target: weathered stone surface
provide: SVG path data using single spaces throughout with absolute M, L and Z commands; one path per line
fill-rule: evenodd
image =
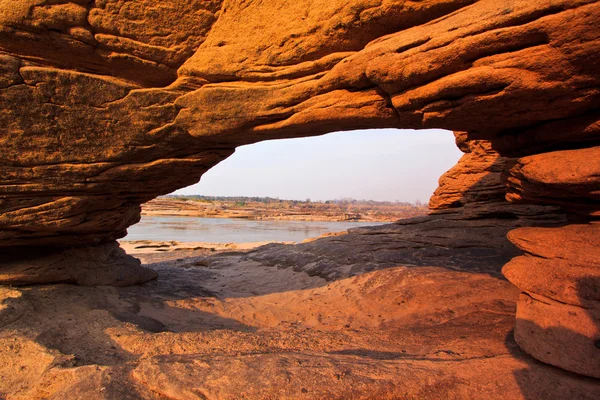
M 452 169 L 447 172 L 440 178 L 438 187 L 429 202 L 429 208 L 433 211 L 462 207 L 468 204 L 469 206 L 490 205 L 490 203 L 505 202 L 506 189 L 503 174 L 506 168 L 507 158 L 501 156 L 493 150 L 490 142 L 482 140 L 468 140 L 466 132 L 455 132 L 457 146 L 466 153 Z
M 515 330 L 515 338 L 525 351 L 543 361 L 581 374 L 600 378 L 600 352 L 597 346 L 600 335 L 600 245 L 600 224 L 592 223 L 552 228 L 522 228 L 508 232 L 508 239 L 528 254 L 515 258 L 503 268 L 503 273 L 511 282 L 524 291 L 517 304 L 517 322 Z
M 429 215 L 430 216 L 401 220 L 394 224 L 376 227 L 352 228 L 347 235 L 335 236 L 293 246 L 274 244 L 269 245 L 259 251 L 248 254 L 248 259 L 266 264 L 305 272 L 312 276 L 317 276 L 327 279 L 338 279 L 343 277 L 362 274 L 383 267 L 392 267 L 397 264 L 420 266 L 427 266 L 434 262 L 439 263 L 441 259 L 446 268 L 467 270 L 473 272 L 492 274 L 498 274 L 498 265 L 502 265 L 521 253 L 506 238 L 507 232 L 528 222 L 528 218 L 520 219 L 516 218 L 507 220 L 502 218 L 466 219 L 460 214 Z
M 519 229 L 509 232 L 508 237 L 512 242 L 524 251 L 532 255 L 546 259 L 553 259 L 568 260 L 572 265 L 579 266 L 600 266 L 600 254 L 598 250 L 600 247 L 600 223 L 595 222 L 587 224 L 570 225 L 562 227 L 552 228 L 525 228 Z
M 494 149 L 506 156 L 513 157 L 520 157 L 563 149 L 583 148 L 597 145 L 600 134 L 600 113 L 596 109 L 579 116 L 541 123 L 530 127 L 519 129 L 512 129 L 490 139 Z M 472 140 L 479 135 L 470 135 Z
M 600 164 L 600 146 L 581 149 L 550 152 L 521 158 L 510 170 L 508 180 L 510 186 L 508 194 L 509 200 L 536 203 L 555 204 L 572 211 L 586 214 L 592 214 L 600 212 Z
M 461 205 L 461 213 L 443 211 L 450 221 L 490 218 L 512 227 L 555 221 L 556 205 L 571 214 L 567 217 L 583 225 L 598 217 L 600 67 L 600 2 L 596 0 L 453 0 L 409 2 L 404 0 L 356 0 L 341 2 L 229 0 L 225 1 L 3 0 L 0 6 L 0 246 L 3 255 L 17 248 L 54 248 L 58 258 L 79 252 L 64 248 L 105 245 L 124 235 L 127 227 L 139 220 L 139 204 L 197 181 L 202 173 L 233 153 L 237 146 L 268 139 L 314 135 L 357 128 L 443 128 L 466 133 L 462 148 L 480 145 L 446 176 L 431 204 L 439 210 Z M 20 283 L 60 280 L 54 266 L 24 270 L 17 260 L 0 269 L 7 283 L 18 278 Z M 549 279 L 524 279 L 517 273 L 524 290 L 534 289 L 553 296 L 571 296 Z M 587 271 L 594 267 L 597 244 L 590 241 L 589 258 L 580 257 L 578 248 L 566 246 L 566 258 Z M 596 375 L 589 363 L 560 358 L 554 363 L 583 374 Z M 566 228 L 569 243 L 585 243 L 586 229 Z M 520 339 L 536 357 L 545 360 L 533 336 L 526 340 L 522 329 Z M 503 182 L 509 182 L 508 201 L 534 204 L 510 208 L 501 199 Z M 65 273 L 69 281 L 85 283 L 87 274 Z M 90 282 L 115 283 L 107 274 Z M 584 347 L 573 344 L 572 353 L 577 358 Z M 568 349 L 568 339 L 560 344 Z
M 176 79 L 179 66 L 194 53 L 195 49 L 204 41 L 220 10 L 222 1 L 218 0 L 200 1 L 180 1 L 158 2 L 154 0 L 129 1 L 119 0 L 90 1 L 86 0 L 19 0 L 0 2 L 0 48 L 9 53 L 17 54 L 20 58 L 44 65 L 118 77 L 145 85 L 162 86 L 167 85 Z
M 5 133 L 1 135 L 2 163 L 1 246 L 84 245 L 113 240 L 138 218 L 140 203 L 196 181 L 203 172 L 232 153 L 236 146 L 266 139 L 312 135 L 361 127 L 440 127 L 492 138 L 554 120 L 589 115 L 600 99 L 598 70 L 597 29 L 589 29 L 597 21 L 599 5 L 596 1 L 479 1 L 455 0 L 409 3 L 400 0 L 383 3 L 359 0 L 341 5 L 303 1 L 293 3 L 253 2 L 172 2 L 168 3 L 111 1 L 98 2 L 29 0 L 2 3 L 0 50 L 3 54 L 0 124 Z M 22 225 L 22 213 L 36 217 L 36 224 Z
M 0 280 L 3 284 L 16 285 L 51 283 L 73 283 L 86 286 L 100 286 L 104 285 L 129 286 L 155 279 L 158 275 L 153 271 L 142 266 L 139 260 L 126 254 L 120 247 L 118 243 L 114 242 L 101 245 L 81 248 L 70 248 L 57 253 L 55 249 L 18 249 L 5 250 L 0 257 Z
M 525 351 L 542 361 L 578 373 L 600 379 L 600 352 L 596 342 L 600 336 L 600 309 L 587 309 L 553 301 L 542 296 L 521 294 L 519 300 L 517 308 L 517 322 L 515 328 L 515 340 Z
M 600 309 L 600 289 L 599 268 L 597 264 L 578 266 L 569 259 L 565 260 L 558 258 L 547 259 L 527 255 L 515 258 L 503 268 L 503 274 L 514 284 L 526 292 L 538 294 L 554 300 L 560 302 L 592 309 Z
M 324 267 L 318 275 L 309 276 L 307 266 L 295 272 L 293 265 L 261 263 L 262 253 L 272 253 L 272 247 L 258 249 L 250 254 L 240 252 L 180 251 L 140 255 L 146 265 L 160 272 L 160 279 L 138 286 L 121 288 L 66 285 L 40 285 L 0 291 L 0 396 L 10 399 L 182 399 L 414 399 L 596 399 L 600 394 L 600 381 L 580 377 L 534 360 L 518 348 L 512 336 L 515 303 L 520 291 L 500 276 L 501 265 L 515 253 L 500 226 L 482 226 L 469 231 L 466 220 L 450 221 L 432 215 L 410 223 L 354 231 L 347 235 L 313 241 L 309 246 L 278 246 L 282 261 L 298 256 L 298 252 L 319 254 Z M 370 273 L 360 268 L 370 258 Z M 464 249 L 455 246 L 462 241 L 472 244 Z M 445 238 L 433 238 L 430 232 L 440 232 Z
M 489 219 L 504 220 L 504 225 L 516 227 L 520 226 L 543 225 L 554 223 L 565 223 L 567 219 L 563 211 L 557 206 L 516 203 L 507 201 L 508 170 L 516 163 L 516 158 L 504 157 L 494 149 L 494 142 L 483 139 L 470 139 L 467 132 L 454 132 L 457 145 L 465 154 L 454 167 L 444 174 L 439 180 L 439 185 L 429 202 L 430 213 L 440 216 L 452 214 L 452 219 L 461 218 L 468 220 Z

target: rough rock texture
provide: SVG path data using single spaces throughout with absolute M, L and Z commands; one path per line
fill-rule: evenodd
M 0 137 L 2 184 L 0 195 L 0 246 L 85 245 L 115 240 L 139 217 L 139 203 L 197 181 L 202 173 L 232 153 L 236 146 L 266 139 L 322 134 L 334 130 L 370 127 L 443 128 L 468 132 L 469 137 L 492 139 L 518 135 L 542 124 L 568 119 L 588 118 L 600 101 L 596 23 L 600 6 L 593 0 L 522 1 L 458 0 L 412 2 L 355 0 L 341 3 L 267 2 L 233 0 L 225 2 L 158 2 L 21 0 L 1 3 L 0 48 L 3 63 L 0 72 L 0 124 L 4 132 Z M 598 137 L 586 134 L 586 146 Z
M 123 236 L 127 227 L 139 220 L 139 204 L 197 181 L 202 173 L 234 152 L 236 146 L 268 139 L 316 135 L 336 130 L 383 127 L 448 129 L 465 133 L 471 153 L 462 163 L 473 191 L 450 183 L 459 170 L 451 171 L 432 204 L 437 208 L 466 203 L 463 211 L 478 219 L 494 208 L 467 207 L 474 200 L 494 201 L 502 209 L 500 183 L 508 182 L 507 200 L 535 205 L 518 209 L 533 217 L 549 214 L 545 206 L 558 206 L 568 213 L 568 220 L 584 225 L 599 217 L 600 73 L 600 2 L 596 0 L 428 0 L 416 2 L 401 0 L 354 0 L 341 2 L 229 0 L 222 1 L 2 0 L 0 9 L 0 247 L 8 249 L 45 246 L 63 254 L 65 246 L 98 246 Z M 550 302 L 547 314 L 528 300 L 534 296 L 523 296 L 517 312 L 535 322 L 538 315 L 555 315 L 560 326 L 562 308 Z M 557 364 L 586 375 L 597 375 L 577 354 L 568 363 L 562 359 L 582 351 L 576 341 L 565 340 L 560 346 L 573 346 Z M 540 334 L 517 325 L 517 339 L 535 356 L 546 361 Z M 30 271 L 32 281 L 55 273 L 34 270 L 13 271 L 24 284 Z M 590 329 L 570 324 L 563 327 L 588 338 Z M 525 290 L 540 283 L 531 277 L 518 283 Z M 596 265 L 584 264 L 595 280 L 598 276 Z M 505 179 L 499 174 L 501 157 L 514 158 L 504 162 Z M 535 267 L 539 260 L 529 256 L 522 265 Z M 510 220 L 520 213 L 500 211 Z M 483 153 L 471 149 L 478 142 Z M 479 173 L 484 183 L 473 182 Z
M 515 303 L 520 291 L 500 276 L 500 267 L 519 251 L 508 242 L 501 220 L 469 229 L 470 221 L 432 216 L 405 223 L 352 231 L 346 235 L 322 239 L 307 244 L 270 246 L 253 251 L 210 255 L 207 250 L 140 255 L 146 265 L 159 272 L 159 280 L 128 288 L 51 285 L 0 289 L 0 397 L 8 399 L 181 399 L 520 399 L 597 399 L 600 395 L 600 383 L 536 361 L 518 348 L 513 338 Z
M 547 204 L 556 204 L 569 211 L 586 215 L 600 216 L 600 146 L 586 148 L 549 152 L 520 158 L 509 173 L 509 187 L 508 199 L 514 201 L 523 201 Z
M 16 54 L 22 59 L 49 66 L 114 76 L 148 86 L 164 86 L 176 80 L 178 69 L 204 41 L 220 10 L 222 1 L 215 0 L 203 1 L 180 1 L 158 2 L 154 0 L 125 1 L 121 0 L 102 0 L 98 1 L 80 0 L 19 0 L 0 2 L 0 46 L 5 52 Z
M 492 143 L 487 140 L 470 140 L 466 132 L 455 132 L 456 144 L 465 154 L 453 168 L 447 172 L 440 178 L 438 187 L 431 198 L 429 204 L 431 214 L 452 214 L 453 218 L 476 219 L 496 219 L 519 220 L 522 225 L 532 225 L 553 222 L 557 223 L 566 222 L 565 216 L 559 207 L 553 206 L 511 203 L 506 200 L 509 175 L 508 171 L 516 162 L 517 158 L 505 157 L 501 156 L 494 148 Z M 507 221 L 506 226 L 512 225 L 517 226 L 514 222 Z
M 497 274 L 497 266 L 502 265 L 520 253 L 505 236 L 511 229 L 527 224 L 527 219 L 516 219 L 491 218 L 470 220 L 459 214 L 441 215 L 435 214 L 430 216 L 401 220 L 393 224 L 375 227 L 352 228 L 347 235 L 335 236 L 293 246 L 274 244 L 266 246 L 259 252 L 250 253 L 246 258 L 267 265 L 282 267 L 304 272 L 330 280 L 364 273 L 379 269 L 393 267 L 399 264 L 417 266 L 442 265 L 446 268 L 488 274 Z
M 447 172 L 440 178 L 438 187 L 431 198 L 429 204 L 430 211 L 437 211 L 467 206 L 472 207 L 487 207 L 501 203 L 505 205 L 509 204 L 505 201 L 506 189 L 506 184 L 503 174 L 510 159 L 499 155 L 493 148 L 489 141 L 481 140 L 468 140 L 467 132 L 455 132 L 456 144 L 465 154 L 453 168 Z
M 126 254 L 116 242 L 101 245 L 79 248 L 71 248 L 58 252 L 54 249 L 25 249 L 21 248 L 5 249 L 0 256 L 0 281 L 8 285 L 21 285 L 51 283 L 73 283 L 86 286 L 100 286 L 104 285 L 123 286 L 129 286 L 157 278 L 156 272 L 142 266 L 139 260 Z
M 504 275 L 514 284 L 526 292 L 520 296 L 515 334 L 515 338 L 524 350 L 534 355 L 542 361 L 579 373 L 600 378 L 600 305 L 600 224 L 595 223 L 584 225 L 571 225 L 559 228 L 524 228 L 512 231 L 508 235 L 509 239 L 527 254 L 515 258 L 503 268 Z

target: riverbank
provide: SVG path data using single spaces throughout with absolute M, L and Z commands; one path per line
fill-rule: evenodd
M 164 241 L 187 242 L 236 243 L 236 244 L 262 242 L 285 242 L 300 243 L 307 239 L 337 232 L 343 232 L 353 228 L 385 224 L 381 222 L 340 221 L 305 221 L 283 220 L 254 220 L 238 218 L 212 218 L 181 216 L 154 216 L 144 215 L 139 223 L 129 228 L 128 233 L 124 240 Z
M 182 196 L 175 197 L 165 196 L 156 199 L 142 205 L 142 215 L 149 216 L 189 216 L 207 218 L 227 218 L 259 220 L 316 221 L 331 222 L 346 221 L 369 222 L 393 222 L 397 220 L 426 215 L 428 210 L 426 206 L 419 204 L 415 205 L 407 203 L 347 200 L 341 201 L 327 201 L 323 202 L 287 200 L 264 198 L 233 197 L 229 198 L 221 197 L 217 198 L 193 196 L 186 197 Z
M 256 249 L 269 244 L 291 245 L 296 243 L 292 241 L 276 241 L 272 240 L 253 242 L 244 242 L 240 243 L 230 242 L 225 243 L 221 242 L 160 241 L 156 240 L 120 240 L 119 244 L 128 254 L 136 256 L 146 254 L 154 254 L 176 252 L 190 252 L 205 251 L 210 254 L 211 253 L 225 252 L 229 251 L 234 252 L 244 252 Z M 317 237 L 313 237 L 305 239 L 300 243 L 308 243 L 320 239 L 330 237 L 339 236 L 349 233 L 346 231 L 328 232 Z

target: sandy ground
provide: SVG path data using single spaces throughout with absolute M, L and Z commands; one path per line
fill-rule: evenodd
M 45 285 L 18 288 L 0 287 L 0 399 L 457 399 L 600 399 L 600 383 L 538 363 L 518 349 L 512 337 L 517 291 L 490 266 L 484 273 L 471 266 L 459 267 L 455 261 L 463 258 L 443 258 L 452 268 L 426 263 L 398 263 L 367 272 L 344 267 L 343 262 L 365 265 L 365 254 L 379 254 L 386 245 L 384 230 L 366 231 L 371 237 L 378 232 L 377 248 L 364 249 L 355 243 L 367 233 L 332 237 L 301 245 L 267 245 L 253 250 L 192 244 L 176 244 L 178 250 L 138 253 L 137 257 L 160 274 L 156 281 L 128 288 Z M 325 249 L 330 269 L 347 271 L 336 278 L 322 270 L 315 272 L 313 259 L 300 269 L 285 262 L 283 255 L 317 253 Z M 400 241 L 395 235 L 396 254 L 422 252 L 414 243 L 399 249 Z M 275 251 L 280 263 L 266 262 Z M 474 246 L 479 258 L 483 257 L 483 247 Z

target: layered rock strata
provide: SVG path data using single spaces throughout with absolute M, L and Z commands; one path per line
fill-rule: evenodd
M 600 378 L 600 261 L 598 249 L 600 245 L 600 225 L 596 223 L 581 225 L 570 225 L 559 228 L 524 228 L 511 231 L 507 237 L 527 254 L 515 258 L 503 268 L 504 275 L 514 284 L 523 290 L 518 303 L 515 339 L 523 349 L 542 361 L 582 374 Z
M 600 334 L 600 260 L 597 255 L 600 248 L 600 225 L 594 220 L 599 208 L 597 203 L 600 185 L 597 179 L 600 163 L 597 153 L 599 147 L 553 151 L 522 157 L 502 157 L 493 147 L 493 143 L 485 140 L 468 140 L 466 133 L 456 132 L 457 145 L 466 153 L 455 167 L 442 176 L 439 186 L 430 202 L 430 208 L 434 214 L 447 214 L 453 212 L 463 218 L 499 218 L 520 219 L 532 225 L 542 225 L 541 215 L 546 218 L 546 223 L 561 223 L 559 228 L 521 228 L 509 232 L 508 237 L 525 255 L 516 257 L 503 268 L 504 275 L 514 284 L 523 290 L 518 302 L 515 339 L 523 349 L 542 361 L 582 374 L 600 378 L 600 354 L 598 350 Z M 561 221 L 556 209 L 549 205 L 560 206 L 566 213 Z M 568 225 L 568 219 L 581 220 L 580 224 Z M 593 130 L 598 124 L 594 120 L 587 130 Z M 567 147 L 576 147 L 578 143 L 574 139 Z
M 70 283 L 87 286 L 128 286 L 149 281 L 157 277 L 156 272 L 142 266 L 139 260 L 126 254 L 120 247 L 118 243 L 111 242 L 96 246 L 67 248 L 62 251 L 56 251 L 56 249 L 33 249 L 13 248 L 4 250 L 0 272 L 0 280 L 3 284 L 16 286 L 24 285 L 51 283 Z
M 2 246 L 87 245 L 118 239 L 139 216 L 139 203 L 196 181 L 203 172 L 231 154 L 237 146 L 267 139 L 315 135 L 342 129 L 388 127 L 452 129 L 492 141 L 530 129 L 570 118 L 575 121 L 592 112 L 599 102 L 597 33 L 597 1 L 481 1 L 453 0 L 412 3 L 391 0 L 380 5 L 364 0 L 315 6 L 307 0 L 291 5 L 246 1 L 174 3 L 158 7 L 151 1 L 136 2 L 108 1 L 99 2 L 26 0 L 17 3 L 3 1 L 2 38 L 1 101 L 6 105 L 0 114 L 3 177 L 0 231 Z M 149 61 L 180 68 L 172 79 L 150 79 L 138 66 Z M 163 22 L 178 20 L 184 14 L 193 19 L 182 25 Z M 84 36 L 94 37 L 91 47 L 81 43 Z M 208 7 L 192 14 L 186 7 Z M 166 54 L 179 54 L 172 63 Z M 38 37 L 43 45 L 30 45 Z
M 447 183 L 447 198 L 438 194 L 432 203 L 437 208 L 480 202 L 500 204 L 502 181 L 508 182 L 507 200 L 535 205 L 525 209 L 531 216 L 548 215 L 545 206 L 559 206 L 579 228 L 565 227 L 575 241 L 583 243 L 599 214 L 600 167 L 598 110 L 600 102 L 600 2 L 593 0 L 506 0 L 346 1 L 342 2 L 224 1 L 21 0 L 0 2 L 0 196 L 0 269 L 4 282 L 34 283 L 54 275 L 52 263 L 45 274 L 15 260 L 14 250 L 19 247 L 24 261 L 30 252 L 67 254 L 65 248 L 103 245 L 123 236 L 127 227 L 139 220 L 139 204 L 197 181 L 202 173 L 233 153 L 235 147 L 267 139 L 307 136 L 357 128 L 441 128 L 465 132 L 475 149 L 462 164 L 476 169 L 465 174 L 456 169 L 446 179 L 461 176 L 456 190 Z M 597 376 L 597 371 L 579 354 L 597 334 L 587 325 L 569 323 L 559 303 L 534 303 L 554 290 L 555 281 L 540 282 L 511 266 L 509 276 L 529 276 L 514 281 L 525 291 L 517 313 L 539 328 L 528 329 L 519 321 L 515 336 L 533 356 L 585 375 Z M 545 315 L 554 315 L 555 325 L 586 338 L 580 342 L 565 335 L 553 346 L 567 350 L 547 358 L 542 331 Z M 571 268 L 587 268 L 591 281 L 599 277 L 594 261 L 561 257 L 567 276 Z M 533 249 L 519 268 L 536 270 L 538 250 Z M 581 313 L 594 308 L 571 299 L 566 304 Z M 479 188 L 474 180 L 473 171 L 482 171 Z M 461 179 L 478 190 L 461 190 Z M 84 282 L 72 273 L 66 281 Z M 498 157 L 509 157 L 501 168 Z M 106 275 L 98 282 L 111 283 Z
M 466 132 L 455 132 L 456 144 L 465 154 L 452 169 L 448 171 L 440 178 L 438 187 L 429 201 L 429 209 L 431 214 L 452 216 L 452 218 L 477 219 L 494 219 L 505 220 L 506 226 L 517 226 L 557 224 L 566 222 L 566 214 L 557 206 L 526 204 L 507 201 L 508 170 L 516 163 L 516 158 L 501 156 L 499 152 L 495 150 L 492 142 L 487 140 L 471 140 Z
M 429 209 L 435 212 L 459 208 L 479 206 L 488 207 L 500 203 L 504 205 L 508 204 L 505 199 L 506 191 L 506 183 L 503 175 L 509 158 L 500 156 L 498 152 L 493 149 L 490 141 L 480 140 L 468 140 L 467 132 L 455 132 L 456 145 L 465 154 L 453 168 L 447 172 L 440 178 L 438 187 L 431 198 L 429 204 Z

